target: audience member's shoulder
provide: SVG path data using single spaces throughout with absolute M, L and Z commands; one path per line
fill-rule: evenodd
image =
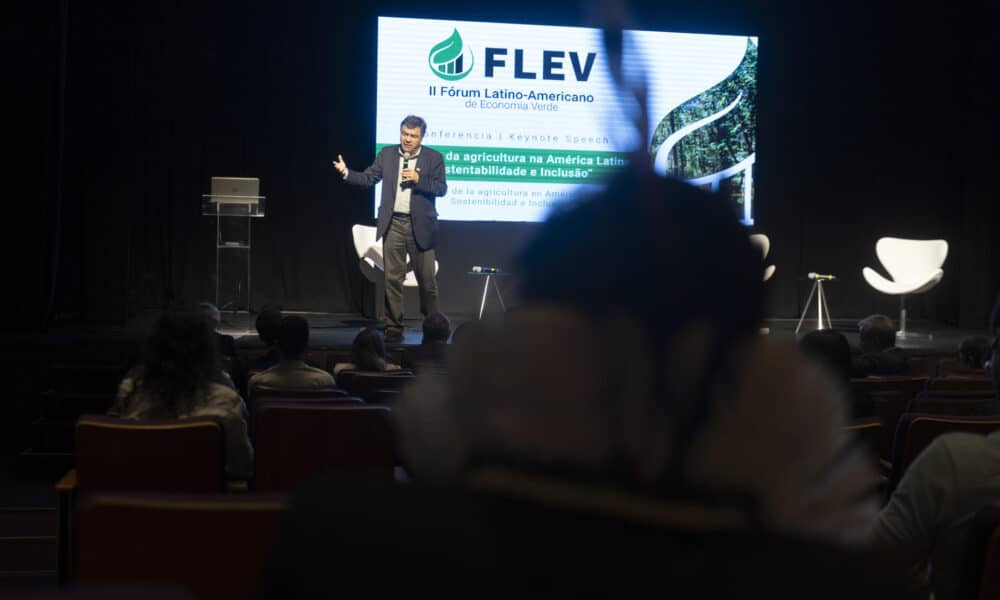
M 352 371 L 357 370 L 357 366 L 353 363 L 336 363 L 333 370 L 333 374 L 336 375 L 344 371 Z
M 334 378 L 330 373 L 323 369 L 317 367 L 306 365 L 305 369 L 309 375 L 310 381 L 316 385 L 334 385 Z
M 278 364 L 268 366 L 268 367 L 254 374 L 250 379 L 250 384 L 257 384 L 265 381 L 271 378 L 273 374 L 278 367 Z
M 1000 452 L 1000 435 L 989 436 L 965 432 L 947 432 L 934 439 L 928 447 L 926 453 L 945 453 L 951 456 L 956 463 L 965 464 L 967 460 L 983 456 L 985 449 L 990 446 L 994 447 Z
M 243 404 L 243 399 L 237 391 L 227 386 L 213 382 L 209 383 L 205 391 L 204 401 L 201 405 L 196 407 L 196 410 L 205 411 L 222 411 L 226 412 L 238 410 Z

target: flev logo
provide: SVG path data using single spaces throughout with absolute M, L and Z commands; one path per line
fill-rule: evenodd
M 449 81 L 456 81 L 465 77 L 471 72 L 473 65 L 473 54 L 463 46 L 463 41 L 456 28 L 453 32 L 448 38 L 434 46 L 430 51 L 428 59 L 431 70 L 440 78 Z

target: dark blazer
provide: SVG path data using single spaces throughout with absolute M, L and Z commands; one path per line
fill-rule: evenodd
M 864 377 L 872 375 L 905 375 L 910 374 L 911 370 L 910 358 L 908 352 L 899 348 L 891 348 L 880 352 L 873 352 L 852 357 L 851 370 L 851 377 Z
M 411 222 L 417 244 L 421 250 L 428 250 L 435 247 L 438 228 L 437 213 L 435 206 L 436 197 L 446 195 L 447 189 L 443 156 L 431 148 L 422 146 L 419 152 L 416 165 L 419 170 L 419 181 L 412 187 L 410 205 Z M 400 145 L 384 146 L 370 166 L 362 172 L 350 170 L 345 180 L 351 185 L 370 187 L 383 180 L 377 227 L 377 240 L 385 236 L 390 226 L 398 184 L 399 163 L 402 158 L 399 152 Z

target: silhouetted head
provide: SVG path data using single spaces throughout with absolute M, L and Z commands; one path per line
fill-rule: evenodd
M 422 343 L 447 342 L 451 334 L 450 322 L 446 316 L 438 311 L 427 316 L 424 320 L 422 326 L 423 334 Z
M 221 314 L 218 308 L 214 304 L 207 302 L 203 302 L 198 305 L 204 316 L 208 321 L 210 329 L 214 331 L 218 328 L 221 323 Z
M 372 328 L 366 328 L 357 334 L 352 345 L 352 359 L 358 371 L 384 371 L 386 366 L 384 341 L 382 335 L 376 330 Z
M 862 352 L 867 353 L 880 352 L 895 346 L 896 334 L 894 323 L 890 317 L 876 313 L 863 319 L 858 323 L 859 331 L 859 341 Z
M 475 321 L 464 321 L 457 326 L 456 326 L 451 336 L 451 342 L 453 345 L 463 338 L 468 331 L 475 325 Z
M 839 332 L 828 329 L 809 332 L 801 339 L 799 344 L 800 348 L 805 355 L 825 366 L 839 379 L 846 380 L 850 378 L 851 356 L 850 346 L 845 336 Z
M 960 342 L 958 350 L 958 356 L 961 368 L 965 370 L 978 370 L 983 368 L 990 355 L 991 349 L 991 341 L 988 337 L 980 335 L 966 337 Z
M 413 393 L 428 400 L 412 402 L 407 442 L 418 445 L 412 455 L 440 456 L 450 434 L 460 449 L 448 458 L 471 464 L 484 460 L 573 465 L 617 479 L 640 472 L 646 482 L 666 472 L 665 461 L 679 458 L 711 408 L 708 398 L 719 373 L 733 366 L 735 350 L 757 338 L 764 297 L 758 256 L 728 199 L 637 168 L 624 170 L 603 192 L 576 200 L 551 215 L 517 257 L 522 302 L 517 310 L 465 324 L 453 335 L 447 387 L 438 392 L 432 378 L 419 378 Z M 439 425 L 442 431 L 414 433 L 416 427 Z M 427 439 L 443 440 L 434 448 L 418 448 Z M 452 463 L 439 468 L 442 473 L 463 466 Z
M 283 317 L 280 322 L 278 344 L 282 359 L 287 360 L 300 360 L 308 346 L 309 340 L 309 325 L 307 320 L 300 316 L 293 316 Z
M 281 311 L 278 307 L 269 305 L 264 307 L 259 314 L 255 322 L 255 327 L 258 333 L 258 337 L 265 345 L 270 346 L 277 344 L 279 336 L 282 317 Z
M 619 313 L 636 320 L 646 332 L 650 348 L 654 349 L 685 325 L 697 320 L 709 320 L 731 339 L 755 334 L 762 315 L 763 287 L 759 273 L 759 258 L 728 199 L 646 171 L 629 169 L 614 179 L 604 193 L 577 202 L 554 213 L 520 255 L 521 288 L 526 301 L 571 306 L 597 318 Z

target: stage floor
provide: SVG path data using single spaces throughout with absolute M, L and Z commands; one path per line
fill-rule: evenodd
M 355 314 L 317 313 L 302 313 L 286 312 L 286 314 L 299 314 L 310 321 L 310 347 L 316 349 L 349 348 L 356 334 L 366 327 L 382 327 L 381 322 L 369 320 Z M 916 322 L 908 325 L 914 336 L 897 339 L 897 346 L 918 354 L 952 354 L 957 352 L 958 345 L 965 337 L 986 332 L 959 329 L 945 325 L 925 322 Z M 768 335 L 779 338 L 796 339 L 815 329 L 815 319 L 804 321 L 800 330 L 796 335 L 797 319 L 768 319 L 762 324 Z M 262 347 L 251 324 L 250 331 L 230 326 L 227 332 L 236 337 L 238 348 L 254 349 Z M 420 344 L 422 335 L 420 319 L 405 320 L 404 342 L 393 346 L 408 346 Z M 857 319 L 838 319 L 833 321 L 833 328 L 845 335 L 852 346 L 858 345 Z M 452 318 L 453 329 L 463 322 L 476 319 L 474 315 L 468 318 Z
M 34 341 L 44 346 L 80 346 L 93 349 L 107 343 L 139 344 L 149 330 L 155 315 L 151 314 L 135 319 L 126 325 L 65 325 L 56 327 L 44 334 L 33 334 Z M 286 315 L 293 314 L 305 317 L 310 322 L 310 350 L 349 349 L 356 334 L 366 327 L 383 327 L 380 322 L 367 319 L 357 314 L 284 311 Z M 956 353 L 959 343 L 966 337 L 987 332 L 961 329 L 942 324 L 917 321 L 908 325 L 911 331 L 925 334 L 898 340 L 896 345 L 919 355 L 946 355 Z M 219 331 L 234 336 L 239 349 L 252 352 L 263 348 L 251 321 L 244 315 L 225 314 Z M 815 319 L 807 319 L 797 336 L 795 330 L 798 319 L 768 319 L 762 324 L 770 336 L 787 339 L 795 339 L 815 329 Z M 403 342 L 393 347 L 419 345 L 422 336 L 420 318 L 404 321 L 406 326 Z M 852 347 L 858 344 L 857 319 L 834 319 L 833 328 L 845 334 Z M 469 320 L 475 320 L 476 316 L 452 316 L 452 329 Z

